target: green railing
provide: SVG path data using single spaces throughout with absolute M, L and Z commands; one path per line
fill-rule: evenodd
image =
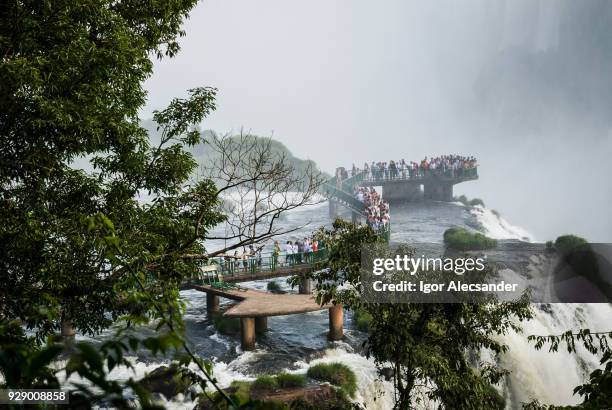
M 365 171 L 359 171 L 353 176 L 346 179 L 342 181 L 342 189 L 345 191 L 350 193 L 353 192 L 355 185 L 359 185 L 359 184 L 367 175 Z
M 354 211 L 364 215 L 365 209 L 365 204 L 357 199 L 352 195 L 329 184 L 326 184 L 325 188 L 328 195 L 343 203 Z
M 414 180 L 421 180 L 435 178 L 445 178 L 451 180 L 455 179 L 476 178 L 478 177 L 477 167 L 472 168 L 460 169 L 454 170 L 450 169 L 442 170 L 419 170 L 416 174 L 412 174 L 407 170 L 399 170 L 393 171 L 388 169 L 386 170 L 376 170 L 372 173 L 362 176 L 361 181 L 363 180 L 376 182 L 389 181 Z
M 219 257 L 211 258 L 207 261 L 207 265 L 216 267 L 214 274 L 223 274 L 226 279 L 233 276 L 248 275 L 263 272 L 273 272 L 290 268 L 296 268 L 312 266 L 327 260 L 329 254 L 325 247 L 314 252 L 307 252 L 288 254 L 290 255 L 282 254 L 276 255 L 271 253 L 250 255 L 243 258 L 231 256 Z

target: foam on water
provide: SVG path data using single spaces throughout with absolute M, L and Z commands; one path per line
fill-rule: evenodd
M 477 220 L 484 229 L 487 235 L 495 239 L 515 239 L 529 242 L 533 242 L 533 238 L 531 234 L 524 229 L 511 224 L 498 214 L 487 208 L 480 206 L 474 206 L 470 211 L 471 214 L 476 217 Z
M 577 403 L 581 398 L 572 395 L 573 388 L 584 382 L 589 372 L 598 366 L 598 358 L 581 350 L 576 354 L 569 354 L 562 349 L 557 353 L 548 353 L 545 349 L 537 352 L 526 336 L 533 334 L 541 335 L 558 334 L 571 329 L 589 328 L 594 331 L 612 330 L 612 307 L 608 304 L 550 304 L 542 307 L 534 305 L 534 319 L 523 324 L 523 334 L 512 333 L 500 337 L 510 348 L 501 358 L 500 365 L 512 371 L 499 390 L 506 396 L 508 409 L 520 408 L 520 404 L 536 398 L 542 402 L 560 405 Z M 269 325 L 277 343 L 281 343 L 280 349 L 288 349 L 290 360 L 282 365 L 288 372 L 304 374 L 309 366 L 321 362 L 341 362 L 350 367 L 356 374 L 358 381 L 357 401 L 374 410 L 385 410 L 393 407 L 393 385 L 378 376 L 374 361 L 354 352 L 349 344 L 340 342 L 330 345 L 324 340 L 327 323 L 326 313 L 313 312 L 309 314 L 293 317 L 271 318 Z M 213 358 L 214 375 L 222 387 L 228 387 L 233 380 L 253 380 L 257 375 L 252 364 L 270 360 L 270 355 L 277 345 L 258 345 L 259 351 L 241 352 L 237 338 L 219 335 L 209 323 L 205 323 L 205 295 L 195 291 L 183 291 L 182 294 L 189 306 L 185 319 L 193 323 L 193 342 L 211 339 L 222 346 L 218 351 L 230 351 L 230 355 Z M 395 236 L 402 240 L 415 238 L 441 241 L 442 232 L 450 226 L 464 226 L 467 213 L 457 209 L 458 204 L 437 203 L 427 207 L 416 204 L 397 209 L 394 218 Z M 487 208 L 477 206 L 469 209 L 469 218 L 475 218 L 486 234 L 497 239 L 514 239 L 533 242 L 533 238 L 526 230 L 510 224 L 506 220 Z M 329 222 L 322 203 L 315 206 L 293 211 L 288 214 L 285 224 L 300 225 L 312 221 L 311 225 L 293 236 L 300 237 L 315 228 Z M 110 376 L 119 379 L 138 378 L 167 362 L 143 363 L 134 359 L 135 372 L 125 369 L 115 369 Z M 246 283 L 241 286 L 264 290 L 268 281 L 276 280 L 283 290 L 291 291 L 284 277 L 270 280 Z M 172 409 L 191 409 L 195 405 L 187 398 L 179 397 L 163 404 Z M 347 325 L 346 340 L 354 346 L 351 328 Z M 200 354 L 213 355 L 208 344 L 203 346 Z M 316 359 L 306 362 L 316 349 Z
M 578 344 L 578 354 L 569 354 L 563 345 L 556 353 L 548 352 L 547 346 L 538 352 L 527 340 L 527 335 L 545 335 L 560 334 L 568 330 L 576 330 L 589 327 L 593 332 L 612 329 L 612 307 L 608 304 L 545 304 L 544 309 L 534 305 L 535 318 L 523 324 L 523 334 L 513 332 L 501 338 L 511 349 L 501 357 L 501 365 L 511 371 L 504 390 L 507 397 L 509 408 L 520 408 L 522 403 L 537 399 L 544 403 L 559 405 L 571 405 L 580 402 L 580 397 L 572 394 L 574 387 L 584 382 L 591 371 L 599 366 L 597 357 L 587 352 Z
M 368 359 L 361 355 L 351 351 L 350 347 L 340 342 L 336 348 L 325 350 L 324 355 L 320 358 L 313 360 L 309 363 L 302 362 L 298 362 L 300 370 L 293 373 L 305 373 L 309 366 L 319 363 L 324 363 L 339 362 L 348 366 L 356 375 L 358 389 L 354 401 L 363 404 L 368 409 L 389 409 L 393 408 L 393 384 L 380 378 L 373 360 Z

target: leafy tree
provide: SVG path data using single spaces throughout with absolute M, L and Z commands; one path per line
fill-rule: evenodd
M 532 317 L 526 296 L 516 301 L 500 303 L 493 296 L 482 299 L 477 303 L 436 304 L 402 303 L 385 304 L 369 303 L 360 298 L 363 290 L 360 278 L 362 246 L 374 246 L 384 241 L 368 227 L 358 226 L 337 219 L 331 230 L 321 230 L 317 236 L 329 246 L 330 255 L 327 269 L 312 275 L 318 291 L 318 301 L 322 303 L 340 303 L 351 309 L 360 309 L 372 315 L 368 339 L 365 343 L 366 353 L 374 358 L 381 370 L 391 362 L 396 394 L 396 409 L 406 409 L 420 401 L 436 401 L 449 408 L 503 408 L 505 403 L 493 387 L 507 372 L 491 363 L 478 363 L 477 351 L 488 350 L 497 355 L 509 349 L 496 336 L 512 330 L 521 331 L 517 322 Z M 415 250 L 405 247 L 400 253 L 411 255 Z
M 42 2 L 10 1 L 0 7 L 0 215 L 0 337 L 0 370 L 6 387 L 57 386 L 58 380 L 49 366 L 62 348 L 52 336 L 62 328 L 93 335 L 122 317 L 124 325 L 115 338 L 95 348 L 86 342 L 77 344 L 65 367 L 67 374 L 76 373 L 100 389 L 101 393 L 81 384 L 79 394 L 86 402 L 110 397 L 117 408 L 127 405 L 123 394 L 128 386 L 139 395 L 143 408 L 152 405 L 147 394 L 131 379 L 125 383 L 109 380 L 106 373 L 118 365 L 130 366 L 124 355 L 143 347 L 158 355 L 176 351 L 184 372 L 205 388 L 214 383 L 209 365 L 194 355 L 183 336 L 182 307 L 178 293 L 180 283 L 198 271 L 198 262 L 183 256 L 192 253 L 205 253 L 202 243 L 209 229 L 225 219 L 219 209 L 218 190 L 209 179 L 190 185 L 187 181 L 197 164 L 186 148 L 201 142 L 200 134 L 191 128 L 215 109 L 215 88 L 194 88 L 186 99 L 174 99 L 167 108 L 153 115 L 162 135 L 159 145 L 152 146 L 146 133 L 139 125 L 137 115 L 147 96 L 141 84 L 152 72 L 152 57 L 173 56 L 178 50 L 179 27 L 197 0 L 111 1 L 107 0 Z M 152 321 L 157 325 L 158 335 L 141 339 L 130 327 Z M 190 372 L 187 363 L 194 362 L 200 371 Z
M 591 354 L 599 355 L 601 368 L 596 369 L 591 372 L 587 381 L 583 384 L 575 387 L 573 393 L 579 395 L 583 398 L 583 402 L 575 408 L 584 409 L 600 409 L 612 407 L 612 350 L 611 346 L 612 336 L 612 331 L 606 332 L 593 332 L 589 329 L 582 329 L 576 332 L 571 330 L 559 335 L 529 335 L 528 340 L 534 342 L 534 346 L 538 351 L 548 344 L 549 352 L 557 352 L 560 347 L 565 346 L 568 352 L 577 353 L 577 346 L 581 346 Z M 556 407 L 534 402 L 524 404 L 524 408 L 541 409 L 550 409 Z
M 221 193 L 228 186 L 217 188 L 211 179 L 189 182 L 198 164 L 188 150 L 203 141 L 196 127 L 215 107 L 216 88 L 202 87 L 189 90 L 187 98 L 174 98 L 166 109 L 154 113 L 158 137 L 154 145 L 137 118 L 147 96 L 142 82 L 152 74 L 152 58 L 172 57 L 179 49 L 180 26 L 197 0 L 107 0 L 42 2 L 28 0 L 7 2 L 0 7 L 0 219 L 0 347 L 0 369 L 5 387 L 58 386 L 57 371 L 78 375 L 90 383 L 79 385 L 72 402 L 90 403 L 109 399 L 114 407 L 127 407 L 126 388 L 135 391 L 143 408 L 154 406 L 146 390 L 135 380 L 120 382 L 108 379 L 108 372 L 119 366 L 131 366 L 125 356 L 143 348 L 154 354 L 173 355 L 182 377 L 200 385 L 204 389 L 218 389 L 216 397 L 231 406 L 238 403 L 219 390 L 208 363 L 195 355 L 184 336 L 183 305 L 179 296 L 179 286 L 199 271 L 200 264 L 212 254 L 222 254 L 227 248 L 208 252 L 203 245 L 212 227 L 227 219 L 221 208 Z M 94 335 L 117 322 L 116 336 L 97 347 L 85 342 L 76 344 L 63 369 L 52 370 L 51 365 L 63 349 L 55 335 L 60 331 Z M 288 207 L 280 207 L 268 223 L 268 235 L 242 238 L 234 247 L 268 239 L 278 232 L 272 224 Z M 140 337 L 136 326 L 154 324 L 158 333 L 150 337 Z M 276 181 L 288 168 L 282 162 L 275 161 Z M 270 165 L 260 160 L 261 170 Z M 244 179 L 234 183 L 248 184 Z

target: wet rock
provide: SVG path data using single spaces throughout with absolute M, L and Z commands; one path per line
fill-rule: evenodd
M 147 390 L 153 393 L 159 393 L 165 396 L 168 400 L 180 393 L 185 393 L 192 384 L 191 380 L 187 377 L 182 376 L 176 366 L 160 366 L 147 375 L 140 381 L 140 385 Z
M 381 376 L 387 381 L 391 381 L 389 380 L 393 379 L 393 369 L 390 367 L 385 367 L 379 370 L 380 377 Z

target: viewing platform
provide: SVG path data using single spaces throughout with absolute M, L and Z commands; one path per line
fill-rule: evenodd
M 361 171 L 350 177 L 340 180 L 336 177 L 331 178 L 325 185 L 330 199 L 330 214 L 336 213 L 333 202 L 339 203 L 354 211 L 358 204 L 352 194 L 355 186 L 364 187 L 382 186 L 382 199 L 390 203 L 394 203 L 420 200 L 424 199 L 429 200 L 451 202 L 453 198 L 453 186 L 460 183 L 478 179 L 478 170 L 476 166 L 472 168 L 451 170 L 420 170 L 416 173 L 403 171 L 393 173 L 380 171 L 373 173 L 365 171 Z

